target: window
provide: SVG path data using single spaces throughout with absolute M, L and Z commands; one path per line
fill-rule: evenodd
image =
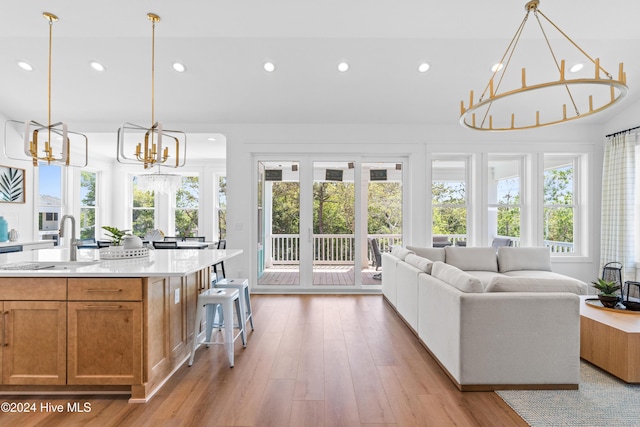
M 488 164 L 488 195 L 488 237 L 490 242 L 496 237 L 507 237 L 512 240 L 514 246 L 518 246 L 520 237 L 522 196 L 521 191 L 521 159 L 497 158 L 490 158 Z
M 546 155 L 544 161 L 544 208 L 543 233 L 544 245 L 550 247 L 553 253 L 572 253 L 576 251 L 574 239 L 576 226 L 575 222 L 577 205 L 575 191 L 577 187 L 576 178 L 576 168 L 577 158 Z
M 132 234 L 139 236 L 143 236 L 148 232 L 155 228 L 155 201 L 154 192 L 148 191 L 142 191 L 137 188 L 137 177 L 135 176 L 131 179 L 133 180 L 132 205 Z
M 44 239 L 58 241 L 59 220 L 60 219 L 63 205 L 62 194 L 62 168 L 57 165 L 38 165 L 39 207 L 38 206 L 39 217 L 39 234 Z
M 217 214 L 219 239 L 226 239 L 226 176 L 220 176 L 218 179 L 218 210 L 217 208 L 218 216 Z
M 433 160 L 432 165 L 432 235 L 447 235 L 451 244 L 460 241 L 466 241 L 467 235 L 467 219 L 468 209 L 467 186 L 467 160 L 450 160 Z
M 175 210 L 175 236 L 198 236 L 199 204 L 199 180 L 198 176 L 182 176 L 182 186 L 176 191 Z
M 96 186 L 97 174 L 92 172 L 81 171 L 80 184 L 80 238 L 83 239 L 95 238 L 96 216 Z

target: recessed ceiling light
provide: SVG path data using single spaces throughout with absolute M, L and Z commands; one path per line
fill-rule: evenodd
M 341 72 L 346 72 L 349 68 L 349 64 L 345 62 L 342 62 L 338 64 L 338 70 Z
M 91 61 L 90 64 L 91 68 L 95 70 L 101 72 L 105 71 L 105 67 L 100 63 L 96 61 Z
M 576 63 L 570 68 L 570 72 L 574 73 L 579 71 L 583 69 L 584 65 L 583 63 Z
M 266 72 L 271 72 L 275 71 L 275 65 L 271 62 L 265 62 L 263 67 Z
M 503 66 L 503 64 L 501 63 L 496 63 L 491 67 L 491 71 L 494 72 L 496 72 L 502 70 Z
M 181 73 L 186 71 L 186 67 L 182 63 L 176 62 L 175 61 L 172 65 L 173 69 L 177 72 Z
M 430 64 L 425 62 L 422 63 L 418 65 L 418 71 L 422 73 L 427 72 L 430 68 Z
M 29 63 L 22 61 L 18 61 L 17 63 L 20 68 L 27 71 L 32 71 L 33 69 L 33 68 Z

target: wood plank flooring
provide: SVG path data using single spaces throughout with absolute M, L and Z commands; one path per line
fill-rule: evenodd
M 183 366 L 147 404 L 131 404 L 122 396 L 0 396 L 0 402 L 36 404 L 37 410 L 31 413 L 0 413 L 0 426 L 220 426 L 292 427 L 309 426 L 416 426 L 527 426 L 494 392 L 459 392 L 393 310 L 377 295 L 252 295 L 256 330 L 249 333 L 248 345 L 244 350 L 239 339 L 236 343 L 235 367 L 230 369 L 222 345 L 198 349 L 192 367 Z M 86 401 L 91 409 L 83 413 L 68 412 L 67 404 L 79 403 L 81 408 Z M 65 406 L 64 413 L 45 412 L 40 406 L 46 403 Z

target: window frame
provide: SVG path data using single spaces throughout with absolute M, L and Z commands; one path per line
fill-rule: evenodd
M 82 211 L 89 209 L 94 211 L 94 225 L 93 223 L 94 231 L 93 236 L 83 238 L 91 238 L 98 239 L 98 232 L 100 228 L 99 214 L 100 210 L 100 172 L 88 170 L 80 170 L 79 193 L 79 232 L 82 239 Z M 93 198 L 94 205 L 84 205 L 82 195 L 82 174 L 84 173 L 93 174 L 95 183 L 94 186 L 94 200 Z
M 542 153 L 542 159 L 540 169 L 540 209 L 538 210 L 540 221 L 539 239 L 541 245 L 546 246 L 545 231 L 546 224 L 545 215 L 545 210 L 548 208 L 556 209 L 569 207 L 573 209 L 573 251 L 569 252 L 551 252 L 551 257 L 582 257 L 587 256 L 588 246 L 588 221 L 589 215 L 586 207 L 583 202 L 584 198 L 583 196 L 588 180 L 586 175 L 587 167 L 587 159 L 586 154 L 572 153 Z M 573 168 L 572 181 L 572 204 L 548 204 L 545 200 L 545 171 L 552 169 L 556 169 L 560 166 L 547 167 L 547 159 L 570 162 Z
M 184 173 L 180 174 L 181 178 L 181 188 L 184 188 L 184 183 L 183 179 L 187 177 L 193 177 L 197 178 L 198 185 L 197 189 L 198 193 L 198 200 L 196 208 L 182 208 L 177 206 L 177 193 L 173 194 L 172 201 L 170 208 L 171 216 L 173 219 L 173 235 L 178 236 L 178 230 L 176 230 L 176 215 L 179 210 L 188 211 L 196 211 L 198 219 L 196 229 L 198 230 L 196 235 L 202 235 L 201 231 L 201 223 L 202 217 L 201 213 L 202 207 L 202 176 L 197 173 Z
M 488 243 L 489 245 L 494 237 L 511 237 L 514 241 L 512 246 L 520 246 L 522 241 L 523 235 L 527 235 L 523 227 L 528 216 L 525 207 L 531 205 L 526 201 L 528 200 L 526 191 L 527 187 L 526 160 L 526 155 L 495 154 L 487 153 L 486 172 L 485 176 L 487 181 L 486 189 L 487 193 L 485 194 L 487 202 L 485 207 L 487 214 L 486 222 Z M 489 188 L 488 184 L 490 180 L 489 174 L 491 169 L 491 162 L 495 161 L 514 161 L 518 163 L 519 194 L 520 199 L 518 204 L 507 204 L 498 202 L 494 203 L 489 202 Z M 489 223 L 490 219 L 489 211 L 493 208 L 495 209 L 504 208 L 515 208 L 519 209 L 519 231 L 520 236 L 494 236 L 490 234 L 491 226 Z M 498 226 L 496 223 L 496 235 Z M 496 213 L 496 221 L 498 219 Z
M 470 241 L 473 235 L 473 225 L 471 220 L 472 216 L 473 202 L 473 186 L 470 177 L 471 177 L 472 157 L 471 155 L 461 153 L 456 155 L 446 154 L 439 155 L 434 155 L 431 160 L 430 195 L 429 199 L 431 210 L 431 223 L 430 228 L 432 237 L 434 234 L 433 229 L 434 211 L 439 208 L 452 208 L 456 209 L 465 208 L 465 224 L 466 234 L 462 237 L 453 237 L 453 244 L 457 240 L 461 240 Z M 462 182 L 464 185 L 464 204 L 438 203 L 434 203 L 433 190 L 433 186 L 434 182 Z M 437 168 L 435 166 L 439 162 L 462 162 L 464 165 L 463 180 L 459 181 L 452 180 L 448 181 L 440 179 L 436 181 L 434 178 L 434 174 Z

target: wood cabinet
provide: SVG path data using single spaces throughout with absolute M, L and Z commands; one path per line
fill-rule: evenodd
M 183 276 L 126 278 L 110 277 L 62 277 L 16 278 L 0 277 L 0 327 L 2 342 L 0 349 L 0 393 L 25 392 L 90 392 L 131 391 L 131 401 L 144 402 L 189 358 L 195 333 L 194 322 L 198 294 L 210 285 L 210 272 L 208 267 Z
M 67 357 L 68 385 L 129 385 L 142 383 L 142 279 L 116 279 L 86 278 L 80 279 L 70 278 L 68 282 L 68 338 Z
M 66 279 L 48 279 L 45 284 L 41 280 L 29 278 L 20 278 L 14 279 L 0 278 L 0 306 L 2 314 L 0 321 L 2 340 L 0 355 L 1 383 L 5 385 L 60 385 L 66 383 Z

